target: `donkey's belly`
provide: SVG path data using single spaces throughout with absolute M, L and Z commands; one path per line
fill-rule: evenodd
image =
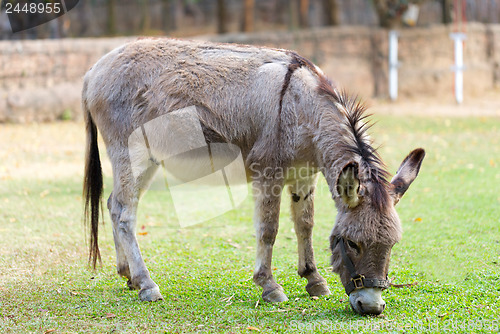
M 160 161 L 156 160 L 157 164 L 161 165 L 164 169 L 169 182 L 169 186 L 188 183 L 194 183 L 202 185 L 221 186 L 221 179 L 217 175 L 223 176 L 224 183 L 230 182 L 232 184 L 242 184 L 247 182 L 246 172 L 241 152 L 237 146 L 231 144 L 221 143 L 212 143 L 205 146 L 194 149 L 172 156 L 170 156 Z

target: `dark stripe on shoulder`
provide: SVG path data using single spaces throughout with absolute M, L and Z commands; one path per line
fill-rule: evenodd
M 288 89 L 290 83 L 291 77 L 296 70 L 302 67 L 306 67 L 316 74 L 319 74 L 316 69 L 314 65 L 307 59 L 301 56 L 294 52 L 291 51 L 287 52 L 292 58 L 291 62 L 288 67 L 288 70 L 285 76 L 284 81 L 280 95 L 279 104 L 279 113 L 281 114 L 282 107 L 283 103 L 283 99 L 287 89 Z

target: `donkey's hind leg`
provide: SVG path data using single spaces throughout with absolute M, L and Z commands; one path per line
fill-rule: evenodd
M 110 212 L 113 223 L 113 232 L 117 254 L 117 264 L 119 273 L 129 278 L 128 286 L 135 289 L 139 289 L 139 296 L 142 301 L 155 301 L 163 298 L 156 283 L 150 277 L 149 272 L 143 260 L 135 234 L 136 230 L 136 215 L 139 198 L 142 191 L 146 189 L 157 168 L 153 165 L 136 178 L 132 174 L 129 164 L 123 162 L 124 158 L 115 161 L 111 158 L 113 166 L 114 182 L 114 187 L 110 201 Z
M 127 259 L 118 237 L 118 224 L 114 222 L 119 220 L 112 218 L 112 223 L 113 237 L 115 246 L 116 256 L 117 272 L 119 275 L 127 278 L 129 283 L 130 283 L 131 278 L 129 266 Z M 108 199 L 107 204 L 111 217 L 113 217 L 112 202 L 113 204 L 113 193 L 111 193 Z M 130 288 L 133 289 L 133 287 L 129 285 Z
M 273 183 L 264 181 L 262 182 L 254 180 L 253 185 L 255 205 L 254 219 L 254 223 L 256 231 L 257 244 L 256 265 L 253 278 L 254 282 L 263 288 L 262 296 L 265 301 L 270 302 L 280 302 L 288 300 L 281 286 L 275 282 L 272 272 L 271 261 L 272 263 L 272 253 L 273 247 L 278 230 L 281 193 L 282 184 Z
M 298 252 L 298 274 L 308 280 L 306 290 L 311 296 L 326 295 L 330 295 L 326 280 L 318 273 L 314 257 L 312 242 L 312 231 L 314 224 L 313 215 L 314 217 L 314 207 L 313 203 L 315 188 L 317 180 L 317 175 L 309 178 L 295 180 L 289 187 L 291 198 L 291 212 L 295 230 L 297 236 Z

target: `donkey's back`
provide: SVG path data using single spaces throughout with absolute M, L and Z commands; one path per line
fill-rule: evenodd
M 200 121 L 208 122 L 207 126 L 216 130 L 225 140 L 233 142 L 244 135 L 251 133 L 255 137 L 277 114 L 282 84 L 292 57 L 289 51 L 247 46 L 219 44 L 200 41 L 187 41 L 171 39 L 140 39 L 118 48 L 101 58 L 85 76 L 83 95 L 84 106 L 90 113 L 99 128 L 106 128 L 111 136 L 104 135 L 106 143 L 121 138 L 125 140 L 135 128 L 139 127 L 150 120 L 163 114 L 190 106 L 197 106 Z M 240 124 L 237 129 L 231 124 Z

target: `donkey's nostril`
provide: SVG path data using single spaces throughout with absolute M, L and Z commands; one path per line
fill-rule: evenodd
M 377 307 L 375 307 L 367 312 L 368 313 L 375 315 L 380 315 L 384 310 L 386 305 L 385 302 L 382 304 L 381 304 Z
M 363 308 L 363 304 L 362 302 L 358 300 L 357 302 L 357 306 L 360 313 L 364 313 Z

